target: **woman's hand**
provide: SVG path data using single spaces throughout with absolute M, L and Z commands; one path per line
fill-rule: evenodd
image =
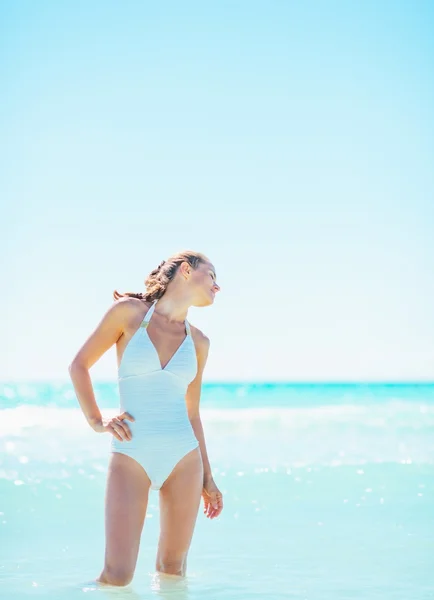
M 212 519 L 219 516 L 223 508 L 223 497 L 220 491 L 212 478 L 205 482 L 203 488 L 202 495 L 204 502 L 204 513 L 208 518 Z
M 125 412 L 120 415 L 109 419 L 104 418 L 92 426 L 95 431 L 103 433 L 107 432 L 112 434 L 114 437 L 120 441 L 128 441 L 132 439 L 131 432 L 125 420 L 135 421 L 135 419 L 129 413 Z

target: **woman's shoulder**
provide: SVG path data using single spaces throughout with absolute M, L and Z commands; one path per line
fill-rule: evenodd
M 148 310 L 152 304 L 151 302 L 148 302 L 140 298 L 135 297 L 131 296 L 123 296 L 114 300 L 114 305 L 117 305 L 125 307 L 124 310 L 132 310 L 136 309 L 146 307 Z
M 124 322 L 135 320 L 140 317 L 144 318 L 152 304 L 152 303 L 133 297 L 124 296 L 115 300 L 109 310 L 116 317 L 120 319 Z
M 210 340 L 207 335 L 204 334 L 201 330 L 190 323 L 191 332 L 196 348 L 196 350 L 202 353 L 207 353 L 210 346 Z

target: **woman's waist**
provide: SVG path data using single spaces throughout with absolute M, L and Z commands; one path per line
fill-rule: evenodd
M 126 420 L 126 422 L 131 430 L 142 430 L 159 432 L 163 431 L 173 432 L 189 430 L 193 427 L 187 415 L 183 415 L 178 418 L 160 418 L 156 416 L 145 415 L 138 413 L 140 414 L 133 414 L 134 421 Z
M 157 410 L 161 411 L 177 409 L 186 407 L 185 400 L 185 393 L 175 390 L 148 390 L 145 388 L 126 388 L 119 385 L 119 391 L 120 403 L 125 406 L 133 406 L 143 410 Z
M 131 435 L 131 440 L 121 442 L 113 437 L 113 444 L 122 448 L 128 448 L 139 447 L 139 445 L 144 445 L 149 448 L 162 449 L 178 446 L 196 444 L 197 440 L 195 436 L 194 431 L 190 423 L 180 427 L 169 423 L 160 424 L 136 421 L 129 424 Z
M 134 421 L 126 420 L 126 422 L 131 429 L 151 431 L 171 431 L 175 432 L 179 431 L 188 430 L 192 427 L 187 412 L 186 406 L 173 407 L 169 410 L 163 410 L 159 407 L 148 408 L 144 406 L 131 405 L 121 402 L 120 409 L 120 413 L 127 412 L 133 417 Z

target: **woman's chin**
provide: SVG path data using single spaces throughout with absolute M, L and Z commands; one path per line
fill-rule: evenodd
M 196 307 L 204 307 L 212 305 L 214 302 L 214 296 L 209 296 L 207 297 L 202 299 L 193 305 Z

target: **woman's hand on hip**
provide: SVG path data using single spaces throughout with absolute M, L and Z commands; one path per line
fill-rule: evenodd
M 213 479 L 211 479 L 204 483 L 202 495 L 204 502 L 204 513 L 208 518 L 212 519 L 218 517 L 223 509 L 223 498 L 222 494 L 215 483 Z
M 104 418 L 99 422 L 92 426 L 96 432 L 103 433 L 111 433 L 114 437 L 120 441 L 128 441 L 132 439 L 132 435 L 128 425 L 125 421 L 127 420 L 134 421 L 135 419 L 129 413 L 125 412 L 120 415 L 108 419 Z

